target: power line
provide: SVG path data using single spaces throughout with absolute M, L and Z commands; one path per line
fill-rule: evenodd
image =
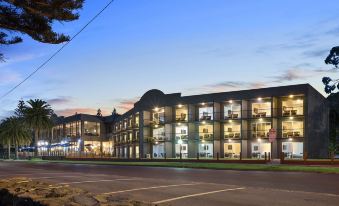
M 94 17 L 77 32 L 69 41 L 64 44 L 56 51 L 45 61 L 31 73 L 24 79 L 11 89 L 3 95 L 0 98 L 0 100 L 7 96 L 15 90 L 21 85 L 25 82 L 40 70 L 49 62 L 59 53 L 70 43 L 87 27 L 102 13 L 114 2 L 114 0 L 110 0 Z

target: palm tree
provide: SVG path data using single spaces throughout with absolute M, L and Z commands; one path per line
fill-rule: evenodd
M 10 159 L 10 151 L 11 143 L 15 145 L 16 158 L 18 158 L 18 150 L 19 146 L 26 145 L 30 144 L 31 140 L 31 137 L 30 132 L 28 128 L 25 124 L 22 118 L 16 117 L 9 117 L 4 121 L 2 122 L 1 127 L 0 135 L 3 143 L 7 142 L 8 146 L 8 155 Z
M 36 157 L 38 154 L 38 143 L 40 131 L 46 129 L 46 130 L 51 128 L 52 124 L 52 122 L 50 118 L 53 113 L 53 111 L 48 103 L 40 99 L 31 100 L 27 101 L 28 106 L 25 106 L 24 112 L 24 116 L 25 120 L 30 128 L 34 131 L 34 135 L 35 153 Z

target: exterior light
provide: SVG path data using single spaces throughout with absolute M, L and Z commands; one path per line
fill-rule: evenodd
M 206 121 L 203 121 L 202 124 L 206 124 Z
M 155 106 L 154 111 L 158 111 L 159 109 L 160 108 L 156 107 Z
M 293 98 L 295 96 L 293 95 L 289 95 L 289 98 Z
M 259 121 L 263 121 L 263 119 L 261 118 L 259 118 Z
M 259 101 L 261 101 L 263 99 L 260 97 L 256 99 Z
M 155 128 L 158 128 L 158 125 L 155 125 Z
M 158 141 L 156 141 L 155 144 L 158 144 Z
M 289 141 L 292 141 L 294 139 L 290 138 L 289 137 Z
M 179 145 L 183 144 L 183 140 L 181 139 L 179 139 L 178 142 L 178 144 L 181 144 Z
M 204 139 L 200 142 L 205 143 L 205 140 Z
M 180 123 L 176 124 L 180 126 L 182 124 Z
M 232 142 L 232 140 L 230 139 L 228 139 L 228 142 Z
M 229 120 L 230 123 L 234 122 L 232 121 L 234 120 Z
M 290 120 L 293 120 L 293 117 L 289 117 Z
M 297 99 L 297 103 L 300 103 L 301 101 L 301 99 Z
M 182 104 L 180 104 L 179 103 L 178 108 L 182 108 Z
M 201 102 L 201 105 L 205 105 L 204 101 L 202 104 Z
M 232 104 L 234 102 L 231 100 L 229 100 L 229 103 Z
M 258 138 L 258 142 L 261 142 L 261 138 Z

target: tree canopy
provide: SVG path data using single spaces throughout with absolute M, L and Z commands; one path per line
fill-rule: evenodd
M 327 56 L 325 60 L 325 64 L 330 64 L 334 66 L 336 67 L 334 68 L 338 68 L 339 62 L 339 46 L 335 47 L 333 47 L 330 51 L 329 55 Z M 325 92 L 329 94 L 333 92 L 338 88 L 339 91 L 339 79 L 332 79 L 329 77 L 323 77 L 322 81 L 325 86 Z
M 79 18 L 78 10 L 82 8 L 84 0 L 0 0 L 0 44 L 5 45 L 15 44 L 23 41 L 22 38 L 17 34 L 26 34 L 35 40 L 44 43 L 58 44 L 67 41 L 69 41 L 70 37 L 62 33 L 58 33 L 53 30 L 52 25 L 54 21 L 63 22 L 67 22 L 75 20 Z M 0 60 L 3 60 L 3 54 L 0 52 Z

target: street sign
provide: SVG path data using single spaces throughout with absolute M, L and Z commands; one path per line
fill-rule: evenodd
M 271 128 L 269 131 L 269 142 L 273 142 L 276 138 L 277 134 L 276 133 L 276 129 L 275 128 Z

